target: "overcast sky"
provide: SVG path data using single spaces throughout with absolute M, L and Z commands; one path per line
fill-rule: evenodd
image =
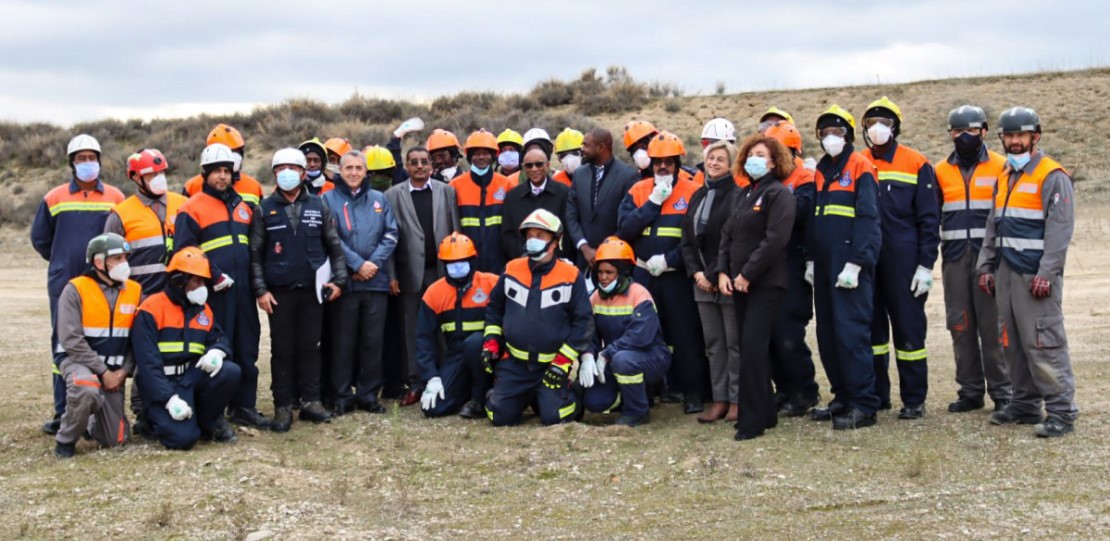
M 107 117 L 171 117 L 239 111 L 293 97 L 308 97 L 335 104 L 354 94 L 421 100 L 464 90 L 524 91 L 546 78 L 574 79 L 586 68 L 625 65 L 636 79 L 673 82 L 689 93 L 711 93 L 721 80 L 729 91 L 814 87 L 1103 66 L 1110 64 L 1110 8 L 1098 1 L 847 0 L 751 3 L 727 0 L 528 0 L 416 0 L 329 2 L 241 0 L 170 2 L 0 1 L 0 51 L 0 120 L 45 121 L 63 125 Z

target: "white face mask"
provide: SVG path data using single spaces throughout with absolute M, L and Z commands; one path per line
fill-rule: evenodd
M 644 149 L 638 149 L 632 156 L 636 166 L 642 170 L 647 168 L 651 165 L 651 160 L 646 150 Z
M 884 124 L 878 123 L 871 126 L 868 130 L 868 135 L 871 142 L 875 145 L 881 146 L 886 144 L 889 142 L 892 135 L 892 129 Z
M 326 166 L 326 170 L 329 176 L 334 176 L 340 173 L 340 166 L 337 164 L 330 163 Z
M 148 181 L 147 186 L 151 193 L 160 196 L 166 193 L 167 189 L 167 181 L 164 173 L 160 173 Z
M 450 181 L 454 176 L 458 169 L 457 165 L 440 170 L 440 176 L 445 180 Z
M 654 181 L 655 185 L 663 185 L 668 187 L 672 187 L 674 178 L 673 175 L 658 175 L 654 177 Z
M 323 175 L 318 175 L 315 179 L 311 180 L 311 185 L 316 188 L 320 188 L 324 186 L 326 180 Z
M 821 142 L 822 145 L 828 155 L 834 158 L 841 154 L 846 144 L 845 138 L 830 134 L 825 137 Z
M 124 282 L 130 277 L 130 268 L 128 263 L 125 261 L 111 268 L 108 272 L 108 276 L 115 282 Z
M 186 298 L 195 305 L 202 306 L 206 303 L 208 296 L 208 289 L 203 285 L 195 289 L 186 293 Z
M 233 151 L 232 155 L 233 163 L 233 172 L 239 172 L 241 168 L 243 157 Z
M 572 174 L 581 165 L 582 161 L 581 156 L 573 155 L 567 155 L 560 160 L 568 174 Z

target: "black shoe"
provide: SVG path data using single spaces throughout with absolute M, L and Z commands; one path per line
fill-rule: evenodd
M 233 408 L 228 418 L 231 423 L 263 430 L 271 428 L 271 420 L 266 417 L 255 409 L 243 408 Z
M 155 441 L 157 439 L 152 422 L 144 416 L 140 416 L 136 418 L 135 429 L 135 433 L 142 438 L 151 441 Z
M 284 433 L 290 430 L 293 419 L 292 406 L 284 406 L 276 409 L 274 417 L 270 427 L 271 431 Z
M 302 404 L 299 414 L 299 419 L 303 421 L 310 421 L 317 424 L 326 422 L 330 422 L 331 416 L 319 401 L 313 401 Z
M 874 413 L 869 414 L 854 408 L 833 418 L 833 430 L 852 430 L 872 426 L 877 423 L 877 419 Z
M 479 419 L 487 417 L 484 405 L 478 399 L 472 399 L 464 405 L 458 414 L 459 417 L 466 419 Z
M 372 414 L 383 414 L 387 411 L 385 408 L 379 401 L 376 400 L 368 402 L 360 403 L 357 405 L 357 409 L 368 412 Z
M 623 415 L 619 416 L 615 423 L 618 426 L 623 426 L 634 427 L 650 423 L 650 417 L 648 413 L 640 417 L 635 417 Z
M 743 432 L 738 430 L 735 435 L 734 438 L 735 441 L 744 441 L 754 439 L 763 436 L 764 432 L 753 433 L 749 433 Z
M 348 402 L 341 402 L 335 404 L 331 411 L 331 418 L 337 418 L 347 414 L 355 410 L 355 404 Z
M 979 400 L 963 397 L 948 404 L 948 411 L 951 413 L 959 413 L 972 411 L 984 408 L 984 402 L 981 397 Z M 996 406 L 996 412 L 998 409 L 996 404 Z
M 807 397 L 794 396 L 783 404 L 780 410 L 786 417 L 800 417 L 806 415 L 815 406 L 819 403 L 819 396 Z
M 997 412 L 998 411 L 1003 411 L 1011 404 L 1011 400 L 1007 399 L 998 400 L 994 401 L 994 407 L 993 411 Z
M 826 408 L 816 408 L 811 411 L 810 416 L 811 420 L 818 421 L 829 421 L 845 412 L 846 408 L 843 404 L 836 402 L 830 402 Z
M 892 403 L 888 401 L 886 401 L 881 403 L 879 407 L 879 410 L 891 410 L 892 408 Z
M 234 443 L 237 439 L 236 433 L 227 420 L 221 417 L 216 420 L 215 427 L 204 436 L 211 441 L 222 443 Z
M 989 419 L 991 424 L 996 425 L 1018 424 L 1035 425 L 1041 423 L 1045 419 L 1040 413 L 1030 414 L 1014 414 L 1008 408 L 998 411 L 992 412 Z
M 43 433 L 47 434 L 52 436 L 57 434 L 60 429 L 60 415 L 56 415 L 52 420 L 48 421 L 42 425 L 41 429 Z
M 57 441 L 54 454 L 57 458 L 64 459 L 73 458 L 75 455 L 75 443 L 64 444 Z
M 789 401 L 789 396 L 783 393 L 775 393 L 774 398 L 776 406 L 776 411 L 781 412 Z
M 683 393 L 678 392 L 673 390 L 667 390 L 659 395 L 659 402 L 664 403 L 680 403 L 684 401 Z
M 683 407 L 684 413 L 687 415 L 704 412 L 704 405 L 701 397 L 695 394 L 690 394 L 685 397 L 683 401 Z
M 925 408 L 924 403 L 916 406 L 905 406 L 901 408 L 898 414 L 898 418 L 902 420 L 914 420 L 923 418 L 925 413 Z
M 1072 432 L 1074 428 L 1072 424 L 1068 424 L 1056 418 L 1050 418 L 1035 426 L 1035 434 L 1039 437 L 1047 438 L 1060 437 Z

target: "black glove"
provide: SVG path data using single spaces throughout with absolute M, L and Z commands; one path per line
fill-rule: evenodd
M 569 372 L 561 366 L 551 363 L 548 367 L 543 377 L 543 382 L 546 387 L 553 389 L 559 389 L 564 388 L 568 385 L 569 377 Z

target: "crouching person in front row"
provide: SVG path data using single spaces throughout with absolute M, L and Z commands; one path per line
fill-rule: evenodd
M 130 273 L 127 258 L 131 251 L 130 245 L 121 235 L 110 233 L 92 237 L 86 248 L 87 271 L 68 282 L 58 299 L 57 326 L 59 369 L 65 382 L 65 410 L 56 436 L 55 454 L 60 458 L 74 457 L 76 440 L 87 432 L 100 446 L 111 447 L 124 444 L 129 437 L 130 427 L 124 412 L 124 382 L 135 366 L 128 354 L 128 334 L 141 294 L 141 286 L 128 278 Z
M 649 404 L 646 388 L 663 380 L 673 358 L 664 340 L 653 298 L 647 289 L 632 280 L 632 270 L 637 261 L 630 245 L 616 237 L 608 237 L 597 249 L 594 266 L 598 287 L 590 298 L 596 327 L 594 342 L 591 352 L 581 355 L 577 383 L 581 390 L 584 410 L 595 413 L 619 410 L 621 414 L 616 421 L 617 425 L 634 427 L 649 422 Z
M 131 333 L 133 355 L 139 368 L 138 377 L 146 418 L 150 420 L 153 434 L 167 449 L 188 450 L 202 437 L 219 442 L 232 442 L 237 438 L 223 415 L 239 384 L 241 371 L 234 362 L 224 362 L 231 347 L 218 325 L 214 324 L 212 311 L 206 303 L 208 291 L 205 283 L 211 279 L 210 262 L 199 248 L 189 247 L 176 252 L 167 267 L 168 285 L 165 290 L 146 299 L 141 305 Z
M 528 216 L 519 228 L 524 237 L 527 256 L 510 261 L 494 288 L 486 314 L 482 360 L 489 368 L 495 361 L 493 386 L 487 402 L 487 413 L 495 426 L 519 425 L 525 408 L 534 403 L 544 426 L 573 421 L 576 408 L 575 398 L 569 383 L 569 373 L 580 352 L 587 351 L 593 336 L 593 320 L 584 281 L 578 269 L 568 262 L 554 257 L 564 230 L 559 217 L 540 208 Z

